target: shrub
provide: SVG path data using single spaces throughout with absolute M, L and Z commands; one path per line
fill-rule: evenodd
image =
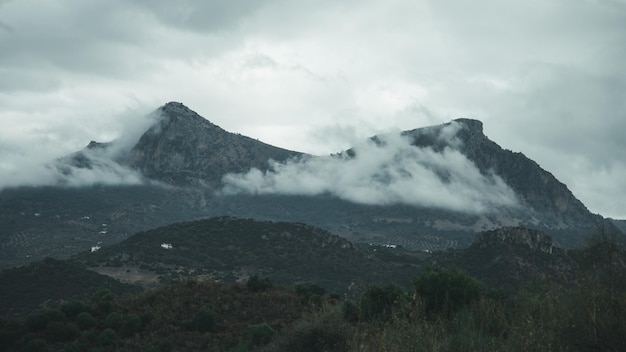
M 355 302 L 351 300 L 346 300 L 348 301 L 344 301 L 341 307 L 342 309 L 342 315 L 343 317 L 347 322 L 354 323 L 358 322 L 360 315 L 360 310 L 359 305 Z
M 243 334 L 243 338 L 245 343 L 248 347 L 257 347 L 270 342 L 275 333 L 275 331 L 272 327 L 265 323 L 260 324 L 252 325 L 247 327 Z
M 320 305 L 322 301 L 322 298 L 325 294 L 325 289 L 315 284 L 297 284 L 294 289 L 296 293 L 304 304 L 313 304 Z
M 82 330 L 86 330 L 94 326 L 96 322 L 96 320 L 90 313 L 86 312 L 82 312 L 77 316 L 76 320 L 78 327 Z
M 426 271 L 416 278 L 414 281 L 416 292 L 422 299 L 426 312 L 432 314 L 443 314 L 449 317 L 456 312 L 469 303 L 478 299 L 484 290 L 483 284 L 470 277 L 455 267 L 441 268 L 429 267 Z
M 67 318 L 72 319 L 76 318 L 81 312 L 89 311 L 89 306 L 85 303 L 81 301 L 66 301 L 60 305 L 60 310 L 64 312 Z
M 246 285 L 249 290 L 253 292 L 260 292 L 265 291 L 272 287 L 273 287 L 273 285 L 270 279 L 266 277 L 267 278 L 261 278 L 257 275 L 253 275 L 255 276 L 250 277 L 247 282 Z
M 124 336 L 131 336 L 136 333 L 142 330 L 142 322 L 140 317 L 136 314 L 130 314 L 124 319 L 124 323 L 123 327 L 122 332 Z
M 77 325 L 73 323 L 67 323 L 55 321 L 49 323 L 45 330 L 45 334 L 50 341 L 54 341 L 61 342 L 69 341 L 77 337 L 80 333 Z
M 53 321 L 62 322 L 66 320 L 66 316 L 62 311 L 54 309 L 45 309 L 33 313 L 29 315 L 26 319 L 25 324 L 27 329 L 33 332 L 40 331 L 46 328 L 49 323 Z
M 109 328 L 106 328 L 108 329 L 103 330 L 98 337 L 98 344 L 102 346 L 109 346 L 113 344 L 117 338 L 117 335 L 115 331 Z
M 24 347 L 23 351 L 26 352 L 45 352 L 49 351 L 46 341 L 40 338 L 36 338 L 34 339 L 29 341 Z
M 161 340 L 155 341 L 151 343 L 147 350 L 147 352 L 170 352 L 174 350 L 174 345 L 171 340 L 167 339 L 163 339 Z
M 368 287 L 361 299 L 361 312 L 365 320 L 375 320 L 379 319 L 386 320 L 392 317 L 392 312 L 406 302 L 406 293 L 402 288 L 394 284 L 390 283 L 386 285 L 373 285 Z
M 111 291 L 104 289 L 94 293 L 91 298 L 95 311 L 102 314 L 107 314 L 112 311 L 113 307 L 114 296 Z
M 307 319 L 295 324 L 277 337 L 268 350 L 282 352 L 282 351 L 289 352 L 295 351 L 304 352 L 316 352 L 320 351 L 331 352 L 339 352 L 348 351 L 350 346 L 349 341 L 350 341 L 352 332 L 349 325 L 343 322 L 341 316 L 328 315 L 327 316 Z
M 116 312 L 112 312 L 106 317 L 103 323 L 103 327 L 112 329 L 116 331 L 120 331 L 124 323 L 124 320 L 120 314 Z
M 216 316 L 213 310 L 209 306 L 205 306 L 200 308 L 193 318 L 192 322 L 192 326 L 195 330 L 203 332 L 209 332 L 214 330 L 216 326 Z

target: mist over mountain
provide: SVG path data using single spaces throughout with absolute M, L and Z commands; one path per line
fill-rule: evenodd
M 256 194 L 279 194 L 312 195 L 329 194 L 345 200 L 361 204 L 376 205 L 404 204 L 425 207 L 432 207 L 467 213 L 492 213 L 501 208 L 517 208 L 519 204 L 516 194 L 499 176 L 489 171 L 481 172 L 474 163 L 460 152 L 456 134 L 461 129 L 467 128 L 463 123 L 455 121 L 438 130 L 429 131 L 434 139 L 446 144 L 443 148 L 415 145 L 410 134 L 400 132 L 377 136 L 362 143 L 345 152 L 327 157 L 309 157 L 284 163 L 272 162 L 269 170 L 265 172 L 255 169 L 243 174 L 229 174 L 225 176 L 223 192 L 230 194 L 240 192 Z
M 411 250 L 433 250 L 469 246 L 474 233 L 504 226 L 526 226 L 544 231 L 552 236 L 557 244 L 566 247 L 579 246 L 599 225 L 616 226 L 593 214 L 555 177 L 522 154 L 503 149 L 484 135 L 482 122 L 469 119 L 458 119 L 445 124 L 378 135 L 356 144 L 350 149 L 328 156 L 313 156 L 272 146 L 242 135 L 225 131 L 182 104 L 171 102 L 157 109 L 138 125 L 129 134 L 112 141 L 92 142 L 82 150 L 58 159 L 46 168 L 49 178 L 38 187 L 8 188 L 0 191 L 0 253 L 7 266 L 49 256 L 66 256 L 91 247 L 117 242 L 136 232 L 176 222 L 225 215 L 276 221 L 295 221 L 317 226 L 356 242 L 401 244 Z

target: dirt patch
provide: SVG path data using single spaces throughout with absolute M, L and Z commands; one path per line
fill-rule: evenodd
M 101 267 L 89 268 L 103 275 L 107 275 L 124 283 L 134 284 L 146 287 L 153 287 L 159 285 L 159 275 L 149 270 L 143 270 L 137 267 L 129 267 L 124 266 L 120 267 Z

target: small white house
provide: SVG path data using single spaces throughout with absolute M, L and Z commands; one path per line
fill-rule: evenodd
M 168 250 L 173 248 L 172 244 L 170 243 L 162 243 L 161 246 L 162 248 L 167 249 L 168 249 Z

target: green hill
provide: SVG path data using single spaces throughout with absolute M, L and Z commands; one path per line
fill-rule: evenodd
M 371 251 L 360 248 L 340 237 L 318 228 L 302 224 L 262 221 L 222 217 L 192 222 L 174 224 L 137 234 L 118 244 L 103 248 L 96 252 L 77 255 L 72 260 L 90 267 L 99 272 L 111 273 L 113 268 L 122 268 L 116 272 L 142 273 L 158 275 L 161 282 L 165 282 L 190 277 L 203 277 L 225 282 L 245 279 L 254 274 L 268 277 L 277 284 L 292 284 L 300 282 L 314 282 L 331 291 L 346 292 L 351 288 L 362 286 L 369 283 L 391 281 L 406 282 L 420 270 L 419 264 L 391 263 L 385 261 Z

